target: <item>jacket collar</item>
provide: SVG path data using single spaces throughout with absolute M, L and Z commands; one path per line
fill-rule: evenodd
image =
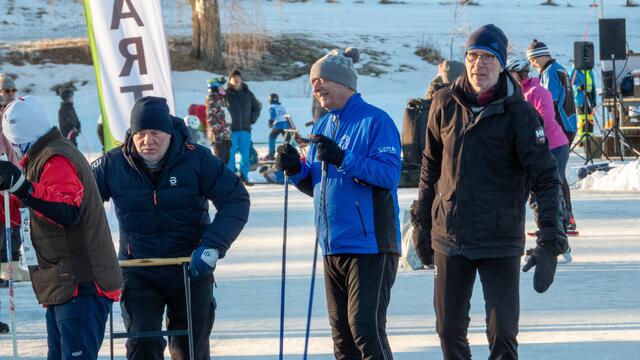
M 348 114 L 355 108 L 359 105 L 363 103 L 365 101 L 362 98 L 360 93 L 356 92 L 350 97 L 349 98 L 345 104 L 342 109 L 331 110 L 330 113 L 333 115 L 337 116 L 338 118 L 342 119 L 344 114 Z
M 556 60 L 552 58 L 548 61 L 547 61 L 540 71 L 540 75 L 541 77 L 543 72 L 544 73 L 548 67 L 549 67 L 553 64 L 556 63 Z
M 33 143 L 24 158 L 20 161 L 21 167 L 26 168 L 30 158 L 34 157 L 38 154 L 52 141 L 58 139 L 64 139 L 57 127 L 52 127 L 50 130 Z

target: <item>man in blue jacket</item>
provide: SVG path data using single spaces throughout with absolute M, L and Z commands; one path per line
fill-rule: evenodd
M 400 236 L 398 214 L 397 187 L 401 170 L 400 135 L 392 119 L 383 111 L 365 102 L 356 90 L 357 78 L 353 65 L 358 50 L 349 48 L 344 51 L 335 49 L 317 61 L 311 68 L 310 77 L 314 95 L 329 112 L 319 119 L 313 127 L 313 139 L 305 161 L 301 161 L 296 149 L 285 143 L 278 148 L 276 162 L 278 168 L 285 171 L 296 186 L 314 199 L 316 234 L 323 253 L 326 296 L 336 359 L 393 359 L 386 334 L 386 312 L 390 297 L 390 291 L 395 279 L 400 251 Z
M 551 92 L 554 104 L 554 108 L 556 116 L 556 120 L 561 126 L 569 141 L 569 145 L 571 146 L 578 130 L 575 104 L 573 98 L 573 91 L 570 78 L 566 70 L 552 58 L 549 49 L 544 43 L 534 39 L 527 50 L 527 56 L 530 63 L 539 72 L 541 84 Z M 570 189 L 565 177 L 562 188 L 567 216 L 565 220 L 567 230 L 576 230 L 576 223 L 572 211 Z
M 182 120 L 171 116 L 165 99 L 151 96 L 138 99 L 132 109 L 130 126 L 123 145 L 113 150 L 94 162 L 93 169 L 103 201 L 112 199 L 119 222 L 120 241 L 119 259 L 191 257 L 191 292 L 192 308 L 197 310 L 198 316 L 193 318 L 195 359 L 209 359 L 209 337 L 213 326 L 215 305 L 212 292 L 213 274 L 217 260 L 223 257 L 246 223 L 249 211 L 249 195 L 237 176 L 206 148 L 188 142 L 188 131 Z M 152 331 L 161 330 L 163 316 L 166 306 L 168 330 L 186 329 L 187 321 L 182 274 L 180 266 L 129 268 L 123 270 L 124 281 L 121 304 L 125 327 L 128 332 Z M 126 346 L 128 359 L 162 359 L 166 342 L 162 337 L 129 339 Z M 169 337 L 169 346 L 172 359 L 188 359 L 187 337 Z M 210 199 L 217 210 L 214 219 L 210 219 L 208 205 Z

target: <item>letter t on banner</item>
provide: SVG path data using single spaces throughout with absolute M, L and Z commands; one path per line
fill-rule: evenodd
M 84 0 L 85 13 L 104 127 L 105 147 L 108 150 L 122 143 L 130 121 L 130 112 L 136 98 L 152 95 L 166 98 L 171 112 L 175 115 L 175 108 L 171 77 L 171 68 L 166 38 L 164 30 L 160 0 Z

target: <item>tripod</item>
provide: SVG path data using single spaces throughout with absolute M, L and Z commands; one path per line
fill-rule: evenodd
M 620 152 L 620 160 L 624 162 L 624 153 L 625 147 L 635 154 L 636 159 L 640 154 L 640 153 L 631 147 L 627 142 L 622 131 L 620 129 L 620 112 L 618 106 L 618 102 L 622 107 L 624 103 L 622 99 L 619 99 L 620 94 L 618 93 L 617 84 L 617 80 L 615 64 L 615 58 L 614 54 L 611 54 L 612 68 L 612 76 L 611 89 L 613 105 L 612 107 L 613 113 L 613 122 L 612 127 L 607 129 L 603 135 L 598 147 L 599 149 L 606 142 L 607 138 L 613 134 L 616 144 L 618 144 Z M 603 151 L 604 156 L 609 160 L 608 152 Z

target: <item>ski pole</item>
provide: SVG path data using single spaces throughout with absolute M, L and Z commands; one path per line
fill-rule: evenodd
M 307 359 L 309 339 L 310 337 L 310 329 L 313 304 L 314 289 L 315 285 L 316 266 L 318 251 L 319 240 L 319 236 L 316 235 L 312 268 L 311 281 L 310 290 L 310 294 L 308 307 L 306 328 L 305 337 L 305 342 L 304 349 L 303 360 Z
M 285 305 L 286 266 L 286 252 L 287 236 L 288 214 L 288 176 L 285 171 L 284 182 L 284 210 L 283 233 L 282 262 L 281 280 L 280 313 L 279 355 L 279 359 L 283 360 L 284 327 Z
M 4 190 L 4 199 L 5 225 L 5 235 L 7 250 L 7 268 L 9 288 L 9 306 L 12 336 L 13 354 L 13 358 L 18 357 L 17 344 L 17 340 L 15 316 L 14 287 L 13 283 L 12 248 L 11 230 L 10 207 L 10 203 L 9 198 L 10 194 L 8 190 Z M 8 159 L 6 154 L 0 155 L 0 160 L 7 161 Z M 13 184 L 13 176 L 10 183 Z
M 316 266 L 318 253 L 319 239 L 319 234 L 316 234 L 316 239 L 314 249 L 314 254 L 313 258 L 311 279 L 310 290 L 309 302 L 308 307 L 306 328 L 305 335 L 305 343 L 304 347 L 303 360 L 307 360 L 308 350 L 308 346 L 310 335 L 311 315 L 312 317 L 313 302 L 314 290 L 315 286 Z M 324 160 L 322 163 L 322 177 L 321 181 L 322 185 L 326 181 L 328 169 L 328 165 Z

